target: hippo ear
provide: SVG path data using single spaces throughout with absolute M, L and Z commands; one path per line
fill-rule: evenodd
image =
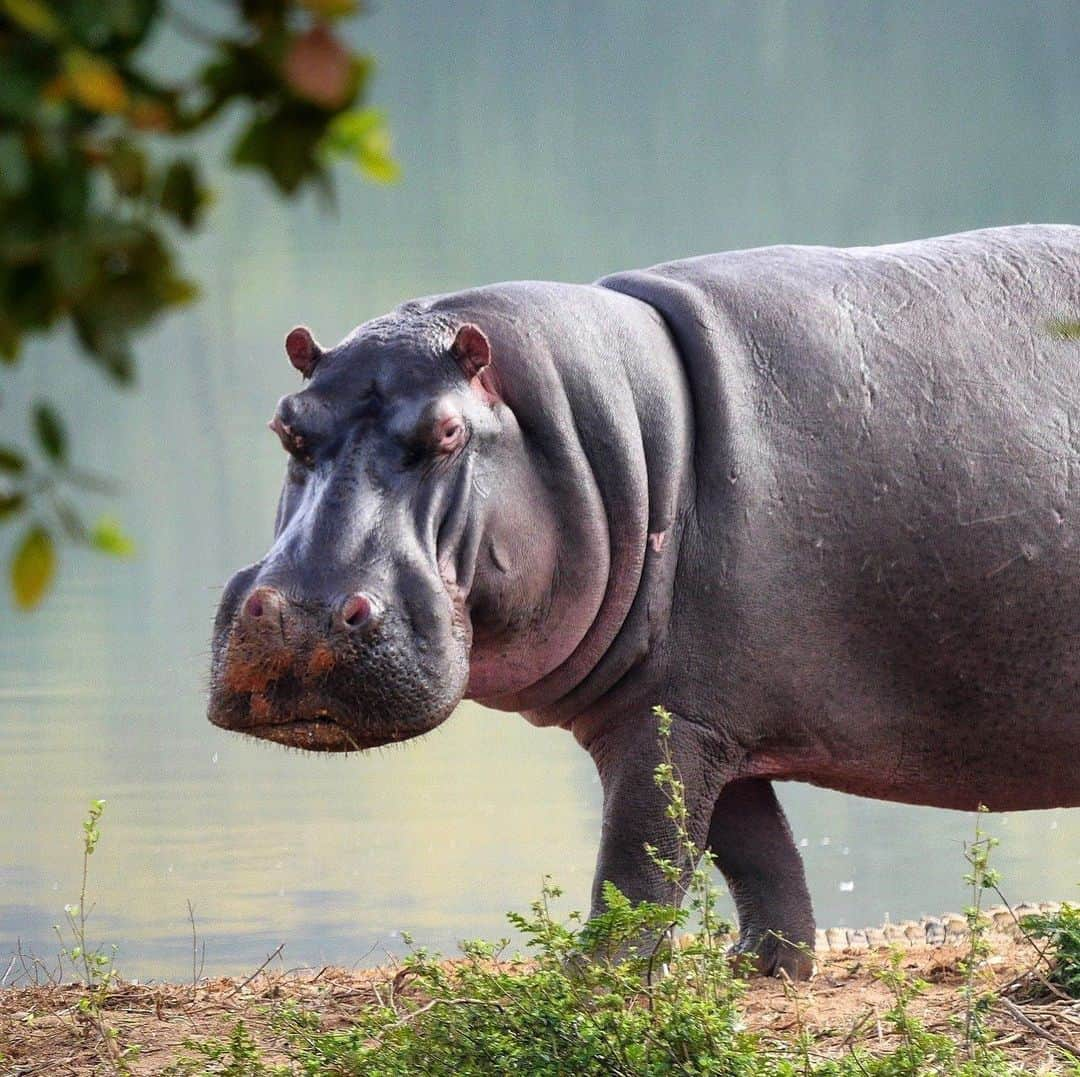
M 297 326 L 286 335 L 285 348 L 291 363 L 306 378 L 310 378 L 322 354 L 322 350 L 306 326 Z
M 489 365 L 491 358 L 490 344 L 484 333 L 475 324 L 465 324 L 459 328 L 451 349 L 453 355 L 466 378 L 470 381 Z

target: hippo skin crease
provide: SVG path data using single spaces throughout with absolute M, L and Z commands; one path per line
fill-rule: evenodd
M 1080 804 L 1080 342 L 1065 327 L 1080 320 L 1080 226 L 1004 227 L 891 246 L 851 249 L 785 246 L 717 254 L 609 276 L 591 285 L 517 281 L 409 302 L 324 350 L 303 326 L 289 333 L 287 352 L 306 384 L 280 401 L 271 425 L 290 455 L 271 548 L 261 561 L 237 573 L 226 587 L 214 629 L 210 721 L 293 747 L 342 752 L 403 740 L 436 727 L 464 697 L 570 731 L 597 763 L 605 801 L 592 910 L 607 879 L 634 900 L 670 901 L 675 894 L 644 852 L 647 841 L 671 855 L 674 837 L 652 775 L 659 756 L 654 704 L 674 712 L 671 750 L 685 784 L 694 842 L 711 849 L 737 903 L 741 950 L 764 971 L 807 975 L 816 931 L 802 864 L 771 782 L 792 779 L 869 797 L 957 809 L 1023 810 Z

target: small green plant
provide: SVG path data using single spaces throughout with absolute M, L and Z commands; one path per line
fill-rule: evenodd
M 677 851 L 674 859 L 661 858 L 655 846 L 646 845 L 646 853 L 676 890 L 679 909 L 687 901 L 691 912 L 700 920 L 701 941 L 706 947 L 713 948 L 721 935 L 726 937 L 731 929 L 731 924 L 721 920 L 716 911 L 718 892 L 712 881 L 716 861 L 711 851 L 697 846 L 690 832 L 690 818 L 685 795 L 685 786 L 675 766 L 671 750 L 671 733 L 674 716 L 662 706 L 653 707 L 653 714 L 657 719 L 661 761 L 654 773 L 654 780 L 668 801 L 666 812 L 674 827 Z
M 76 975 L 82 978 L 84 992 L 78 1003 L 78 1012 L 97 1030 L 108 1059 L 115 1072 L 125 1074 L 130 1072 L 130 1064 L 138 1054 L 138 1047 L 120 1045 L 118 1031 L 106 1022 L 104 1008 L 107 995 L 118 974 L 115 968 L 115 946 L 107 953 L 99 946 L 91 946 L 87 934 L 87 923 L 93 907 L 87 908 L 90 857 L 94 854 L 101 837 L 100 821 L 105 807 L 105 800 L 92 800 L 82 827 L 82 867 L 79 899 L 77 904 L 65 906 L 67 938 L 59 925 L 53 925 L 61 944 L 60 963 L 67 959 Z
M 1057 912 L 1023 917 L 1021 928 L 1032 937 L 1048 940 L 1052 967 L 1049 979 L 1072 997 L 1080 999 L 1080 906 L 1064 902 Z
M 964 989 L 965 1008 L 963 1029 L 965 1046 L 970 1056 L 986 1043 L 985 1017 L 995 1001 L 992 992 L 980 989 L 977 981 L 991 953 L 991 948 L 988 937 L 989 923 L 982 911 L 984 893 L 989 890 L 998 893 L 1000 874 L 989 866 L 990 854 L 998 843 L 997 839 L 984 833 L 981 821 L 988 808 L 980 803 L 976 815 L 973 841 L 964 845 L 963 855 L 970 869 L 963 878 L 970 889 L 971 901 L 964 911 L 968 930 L 968 951 L 960 966 L 965 978 Z
M 884 1016 L 886 1022 L 899 1038 L 900 1044 L 890 1057 L 894 1072 L 916 1074 L 934 1072 L 955 1073 L 956 1043 L 946 1035 L 930 1033 L 912 1011 L 912 1003 L 928 989 L 929 985 L 925 980 L 909 977 L 903 968 L 903 952 L 895 949 L 891 952 L 889 965 L 878 972 L 877 977 L 891 992 L 892 1004 Z
M 1080 318 L 1059 317 L 1052 320 L 1049 325 L 1051 335 L 1061 340 L 1074 341 L 1080 341 Z
M 188 1050 L 194 1052 L 194 1056 L 187 1056 L 162 1071 L 163 1077 L 187 1077 L 191 1075 L 213 1075 L 217 1077 L 285 1077 L 297 1071 L 287 1065 L 270 1065 L 265 1061 L 263 1054 L 243 1020 L 238 1020 L 233 1028 L 227 1040 L 208 1038 L 203 1040 L 185 1039 L 182 1045 Z

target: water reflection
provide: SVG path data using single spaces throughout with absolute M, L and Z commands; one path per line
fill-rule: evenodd
M 576 907 L 586 903 L 599 825 L 599 793 L 590 762 L 568 736 L 470 706 L 424 740 L 354 759 L 313 758 L 229 736 L 207 726 L 203 714 L 208 632 L 220 581 L 265 549 L 282 463 L 264 421 L 293 382 L 280 348 L 285 329 L 305 320 L 328 342 L 404 298 L 509 276 L 589 280 L 605 271 L 710 249 L 781 241 L 876 242 L 1007 221 L 1077 219 L 1080 130 L 1080 8 L 1068 1 L 1019 6 L 1001 0 L 966 10 L 892 0 L 859 4 L 451 5 L 387 5 L 359 28 L 383 63 L 377 96 L 390 107 L 407 179 L 395 190 L 348 186 L 335 218 L 307 203 L 287 215 L 256 181 L 223 177 L 209 232 L 186 249 L 205 300 L 145 343 L 138 395 L 110 395 L 89 366 L 71 363 L 64 340 L 35 345 L 31 360 L 5 382 L 4 436 L 34 396 L 56 394 L 85 457 L 126 479 L 119 510 L 138 540 L 140 559 L 123 568 L 72 553 L 50 604 L 33 619 L 0 613 L 0 953 L 21 938 L 40 952 L 54 952 L 50 926 L 77 892 L 79 822 L 90 797 L 108 798 L 104 838 L 93 863 L 97 930 L 119 944 L 126 974 L 184 977 L 191 968 L 186 899 L 194 904 L 210 972 L 248 971 L 282 940 L 287 964 L 374 961 L 408 929 L 422 942 L 448 948 L 457 937 L 504 932 L 503 910 L 524 905 L 552 871 Z M 794 786 L 781 790 L 806 860 L 821 922 L 855 925 L 954 908 L 962 903 L 960 846 L 971 820 L 949 813 L 879 804 Z M 999 860 L 1015 897 L 1069 896 L 1080 873 L 1080 815 L 1062 812 L 1014 815 L 993 825 L 1005 840 Z M 160 42 L 163 63 L 178 46 Z

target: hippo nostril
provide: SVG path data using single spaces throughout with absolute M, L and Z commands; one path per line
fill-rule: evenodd
M 242 613 L 245 618 L 254 620 L 262 617 L 280 606 L 280 593 L 270 587 L 258 587 L 250 593 L 243 605 Z
M 372 613 L 372 604 L 369 598 L 361 593 L 355 593 L 346 599 L 341 610 L 341 616 L 345 625 L 350 628 L 359 628 L 370 620 Z

